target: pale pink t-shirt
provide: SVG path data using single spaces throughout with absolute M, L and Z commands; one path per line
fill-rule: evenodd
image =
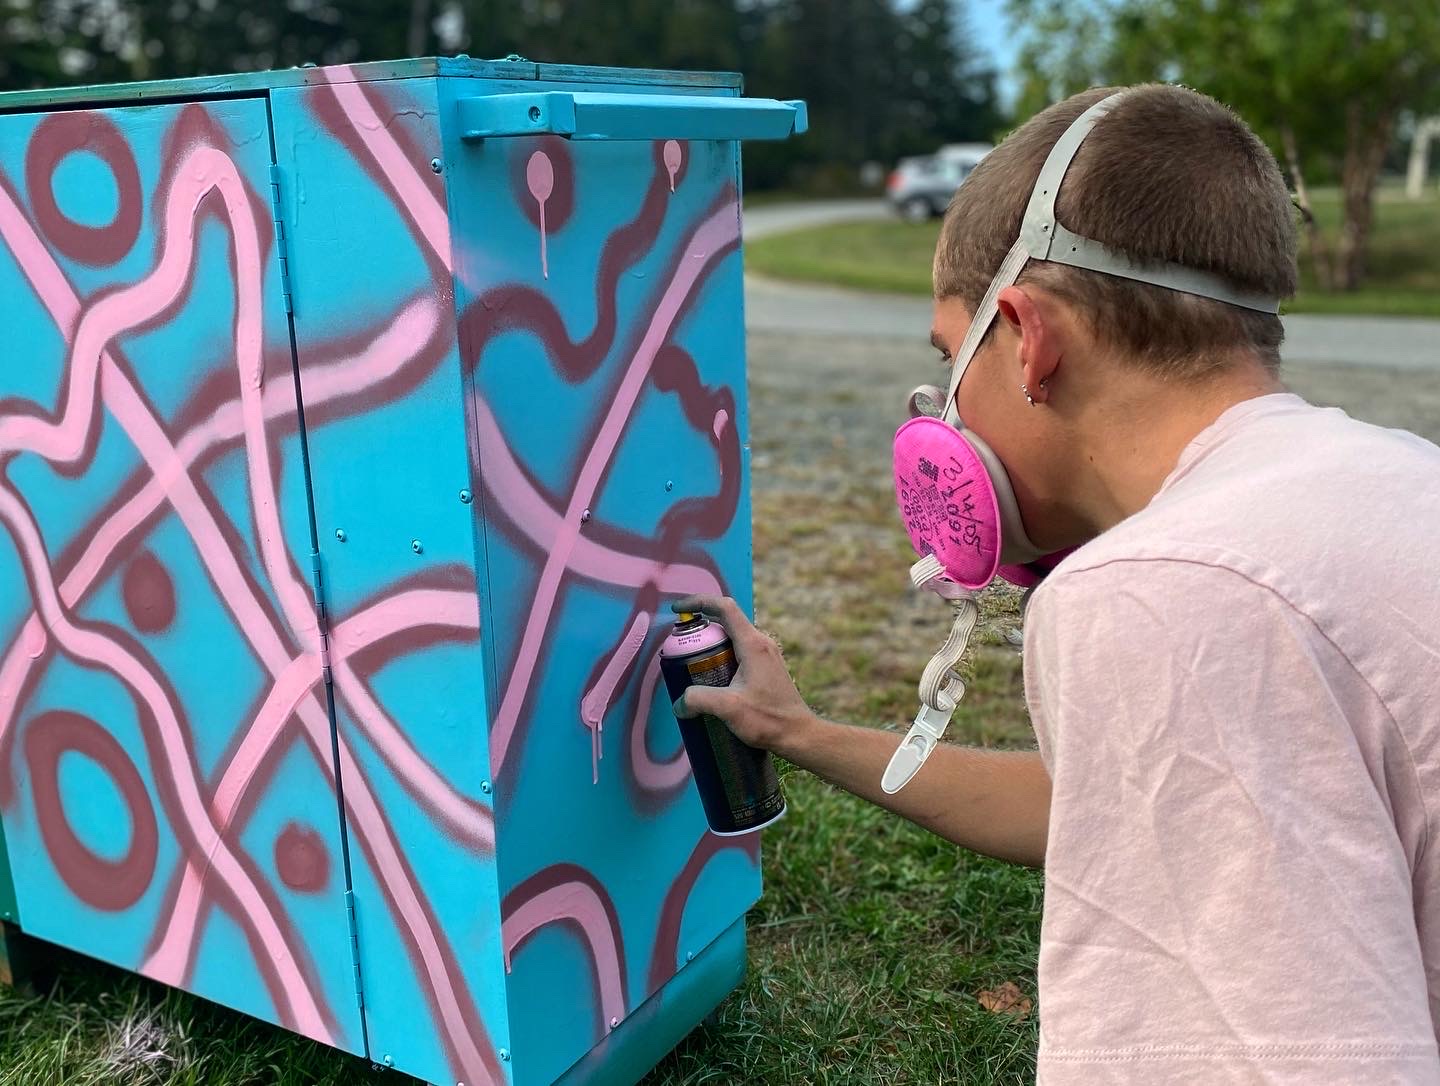
M 1069 557 L 1034 595 L 1026 620 L 1025 683 L 1039 748 L 1053 782 L 1039 968 L 1039 1082 L 1044 1086 L 1076 1084 L 1440 1083 L 1440 867 L 1435 819 L 1440 808 L 1440 449 L 1411 434 L 1374 427 L 1285 393 L 1239 403 L 1194 440 L 1150 505 Z

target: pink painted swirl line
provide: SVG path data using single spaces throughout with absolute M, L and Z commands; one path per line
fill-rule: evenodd
M 624 967 L 605 906 L 593 887 L 583 880 L 576 879 L 544 890 L 520 904 L 504 917 L 502 926 L 506 969 L 510 970 L 510 955 L 526 937 L 543 926 L 559 921 L 572 920 L 579 925 L 599 979 L 602 1015 L 607 1025 L 626 1016 L 623 982 Z
M 626 673 L 644 644 L 652 616 L 649 612 L 642 611 L 637 613 L 611 654 L 595 683 L 582 697 L 580 709 L 581 722 L 592 732 L 593 765 L 593 783 L 598 783 L 598 761 L 604 755 L 600 740 L 604 720 L 621 678 Z
M 478 632 L 478 614 L 473 593 L 435 589 L 414 589 L 383 599 L 336 624 L 332 639 L 332 667 L 343 670 L 350 680 L 345 685 L 353 690 L 361 685 L 347 661 L 351 655 L 403 631 L 452 630 L 468 636 Z M 306 653 L 294 658 L 281 671 L 245 736 L 225 767 L 211 800 L 211 810 L 227 831 L 252 779 L 302 698 L 321 682 L 319 656 Z M 467 800 L 422 759 L 388 717 L 380 721 L 361 722 L 363 730 L 387 759 L 396 760 L 396 775 L 421 803 L 436 805 L 445 821 L 471 845 L 493 853 L 494 825 L 489 809 Z
M 275 966 L 276 975 L 295 1016 L 296 1028 L 312 1038 L 332 1040 L 326 1017 L 314 999 L 286 935 L 267 902 L 211 820 L 194 772 L 194 764 L 184 728 L 175 715 L 163 688 L 142 663 L 108 637 L 74 626 L 61 605 L 40 534 L 24 503 L 8 484 L 0 481 L 0 515 L 21 553 L 44 624 L 69 655 L 112 672 L 141 700 L 153 718 L 164 750 L 165 764 L 154 768 L 157 773 L 167 770 L 190 835 L 237 902 L 247 924 L 252 926 Z
M 155 475 L 155 484 L 125 506 L 113 522 L 132 518 L 136 526 L 145 519 L 161 496 L 181 499 L 176 503 L 213 578 L 213 562 L 227 566 L 226 572 L 239 574 L 232 556 L 184 470 L 211 443 L 234 435 L 240 422 L 238 405 L 228 404 L 206 424 L 211 432 L 193 431 L 194 447 L 183 463 L 174 451 L 161 447 L 165 436 L 153 419 L 135 417 L 135 408 L 144 404 L 108 355 L 104 364 L 116 379 L 105 391 L 125 400 L 123 414 L 144 432 L 137 443 Z M 80 307 L 70 285 L 24 219 L 0 187 L 0 212 L 12 207 L 18 216 L 0 222 L 13 228 L 5 238 L 13 250 L 26 250 L 22 265 L 49 310 L 63 325 L 72 322 Z M 367 369 L 374 364 L 376 381 L 393 372 L 383 349 L 426 340 L 428 335 L 409 321 L 399 321 L 373 358 L 375 347 L 360 357 L 363 364 L 355 370 L 339 365 L 307 374 L 307 387 L 313 403 L 332 395 L 337 398 L 369 384 Z M 288 656 L 258 605 L 249 595 L 241 577 L 236 592 L 221 592 L 237 615 L 241 627 L 274 672 L 284 671 L 277 657 Z M 191 937 L 199 938 L 195 928 L 169 923 L 162 944 L 140 970 L 176 984 L 186 974 L 193 946 L 188 944 Z M 388 893 L 398 901 L 413 893 L 401 869 L 383 858 L 376 864 Z M 100 550 L 98 538 L 74 580 L 76 599 L 83 594 L 108 555 Z M 321 742 L 320 750 L 328 741 L 328 716 L 312 698 L 303 707 L 302 716 Z M 444 959 L 432 930 L 426 927 L 410 932 L 427 960 Z M 5 689 L 17 689 L 23 680 L 16 672 L 30 660 L 12 649 L 3 670 Z M 355 802 L 363 805 L 369 788 L 360 776 L 352 786 Z M 419 304 L 427 318 L 438 319 L 436 307 L 427 301 Z M 457 995 L 451 990 L 449 1017 L 461 1014 Z M 294 412 L 293 392 L 285 388 L 283 411 Z M 369 847 L 363 823 L 359 828 L 362 847 Z M 342 746 L 342 760 L 354 764 L 348 748 Z M 118 522 L 116 543 L 128 533 Z M 391 758 L 402 765 L 407 761 L 403 751 Z M 406 309 L 402 314 L 420 316 L 420 309 Z M 23 635 L 19 644 L 30 646 L 32 639 Z M 191 915 L 191 910 L 182 906 L 180 915 Z M 370 811 L 379 811 L 371 797 Z M 283 413 L 278 404 L 272 414 Z M 493 825 L 488 832 L 493 841 Z
M 105 348 L 118 334 L 154 319 L 175 304 L 191 283 L 200 202 L 213 190 L 220 194 L 231 219 L 237 270 L 236 348 L 256 530 L 262 556 L 290 623 L 303 644 L 316 643 L 316 619 L 307 591 L 289 576 L 290 565 L 271 488 L 269 451 L 264 436 L 264 411 L 261 395 L 264 363 L 260 266 L 262 257 L 249 196 L 231 158 L 210 146 L 192 149 L 178 165 L 163 213 L 163 248 L 157 267 L 144 280 L 100 299 L 80 315 L 70 350 L 70 376 L 62 418 L 53 424 L 22 416 L 0 417 L 0 452 L 17 448 L 39 454 L 53 464 L 73 463 L 82 453 L 97 405 L 95 374 L 99 374 L 102 394 L 115 382 L 116 366 Z M 0 199 L 0 229 L 8 241 L 17 233 L 25 249 L 26 234 L 13 219 L 18 210 L 8 199 Z M 39 289 L 61 287 L 51 270 L 43 267 L 31 277 Z M 125 413 L 131 418 L 150 413 L 137 398 Z M 61 322 L 67 305 L 49 306 Z M 174 450 L 166 444 L 167 459 L 175 465 Z
M 344 114 L 411 216 L 425 242 L 448 271 L 451 267 L 451 239 L 448 213 L 424 182 L 415 165 L 389 132 L 386 122 L 380 118 L 349 65 L 336 65 L 322 70 L 320 74 L 328 83 L 336 97 Z
M 632 413 L 659 350 L 669 336 L 710 257 L 739 241 L 739 220 L 734 203 L 727 203 L 711 214 L 684 243 L 683 256 L 620 383 L 596 437 L 580 469 L 567 508 L 542 571 L 518 651 L 491 732 L 491 769 L 497 776 L 503 771 L 524 699 L 529 688 L 565 570 L 569 564 L 580 530 L 582 511 L 591 505 L 600 481 Z
M 375 385 L 402 369 L 409 353 L 432 336 L 441 313 L 433 300 L 422 296 L 409 302 L 373 343 L 350 359 L 306 372 L 307 401 L 316 406 Z M 493 823 L 487 818 L 477 818 L 472 805 L 428 766 L 401 732 L 372 704 L 359 705 L 361 721 L 409 791 L 438 804 L 452 826 L 481 848 L 493 847 Z M 91 542 L 62 588 L 62 598 L 72 607 L 91 586 L 115 548 L 168 497 L 160 469 L 144 488 L 94 534 Z M 0 734 L 13 725 L 13 708 L 34 656 L 44 647 L 44 629 L 33 613 L 24 625 L 24 634 L 8 651 L 0 668 L 0 692 L 12 694 L 0 708 Z M 186 469 L 208 450 L 245 432 L 244 410 L 232 400 L 181 438 L 174 453 Z M 57 321 L 80 310 L 68 283 L 29 228 L 18 236 L 7 234 L 5 240 L 15 248 L 26 245 L 32 258 L 43 253 L 44 260 L 27 262 L 37 289 L 43 283 L 49 288 L 43 296 Z M 286 385 L 265 390 L 264 417 L 273 418 L 295 414 L 293 389 Z M 252 613 L 242 625 L 248 629 L 265 619 Z M 115 394 L 133 402 L 139 400 L 118 385 Z M 4 192 L 0 189 L 0 209 L 4 208 Z M 478 629 L 478 613 L 472 626 Z
M 647 726 L 661 672 L 659 656 L 651 661 L 642 679 L 630 732 L 630 761 L 636 782 L 642 790 L 653 792 L 666 792 L 682 784 L 690 776 L 691 768 L 684 747 L 672 758 L 665 762 L 658 762 L 650 755 L 647 745 Z
M 549 552 L 563 532 L 563 516 L 526 478 L 488 404 L 478 396 L 473 399 L 478 446 L 486 459 L 480 481 L 498 509 L 538 550 Z M 574 539 L 567 570 L 598 583 L 637 588 L 653 582 L 664 592 L 718 594 L 722 588 L 712 572 L 701 565 L 665 562 L 621 551 L 582 536 Z
M 190 152 L 177 168 L 177 175 L 166 209 L 165 256 L 171 251 L 174 233 L 181 233 L 187 264 L 175 285 L 176 293 L 191 279 L 190 254 L 195 240 L 185 235 L 196 230 L 198 201 L 213 190 L 221 195 L 230 223 L 235 259 L 236 314 L 235 319 L 236 353 L 251 505 L 262 562 L 292 632 L 303 649 L 319 648 L 318 622 L 310 592 L 296 576 L 281 523 L 262 398 L 265 363 L 263 323 L 263 259 L 252 202 L 234 161 L 222 150 L 202 146 Z M 195 202 L 187 207 L 186 194 Z

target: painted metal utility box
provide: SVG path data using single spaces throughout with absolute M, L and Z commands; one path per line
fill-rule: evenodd
M 657 670 L 670 597 L 696 590 L 750 597 L 751 569 L 739 202 L 739 141 L 804 131 L 803 104 L 741 98 L 738 78 L 455 58 L 0 96 L 0 820 L 4 821 L 0 913 L 26 933 L 135 971 L 435 1083 L 634 1082 L 738 983 L 745 966 L 744 914 L 760 893 L 758 842 L 709 835 Z

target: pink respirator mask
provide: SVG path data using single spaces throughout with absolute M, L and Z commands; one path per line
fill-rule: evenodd
M 912 779 L 940 739 L 965 689 L 956 671 L 979 615 L 974 596 L 998 575 L 1021 587 L 1033 587 L 1069 552 L 1045 554 L 1028 538 L 1009 476 L 993 449 L 961 423 L 955 398 L 967 368 L 996 315 L 996 296 L 1015 282 L 1029 260 L 1045 260 L 1135 280 L 1261 312 L 1278 313 L 1280 299 L 1239 292 L 1219 277 L 1191 268 L 1163 262 L 1141 262 L 1066 229 L 1057 220 L 1054 206 L 1067 168 L 1089 131 L 1125 94 L 1121 90 L 1092 105 L 1075 120 L 1052 148 L 1032 190 L 1018 237 L 993 277 L 956 355 L 948 391 L 926 385 L 910 393 L 910 421 L 899 427 L 894 440 L 894 477 L 900 513 L 919 560 L 911 568 L 912 584 L 930 589 L 952 603 L 955 617 L 950 637 L 927 665 L 919 685 L 921 710 L 883 775 L 882 790 L 893 794 Z

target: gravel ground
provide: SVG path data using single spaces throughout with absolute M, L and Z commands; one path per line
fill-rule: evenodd
M 943 378 L 941 367 L 918 327 L 913 340 L 752 331 L 750 338 L 757 619 L 783 643 L 801 689 L 818 710 L 845 720 L 894 726 L 909 722 L 918 672 L 945 632 L 949 618 L 937 599 L 910 590 L 905 572 L 913 556 L 894 510 L 890 472 L 890 437 L 904 417 L 904 397 L 914 385 Z M 1305 363 L 1285 374 L 1288 385 L 1314 402 L 1342 407 L 1354 416 L 1377 424 L 1404 427 L 1440 443 L 1440 371 Z M 964 741 L 1025 746 L 1032 740 L 1021 703 L 1018 655 L 1004 637 L 1017 623 L 1018 593 L 998 584 L 987 595 L 966 705 L 951 734 Z

